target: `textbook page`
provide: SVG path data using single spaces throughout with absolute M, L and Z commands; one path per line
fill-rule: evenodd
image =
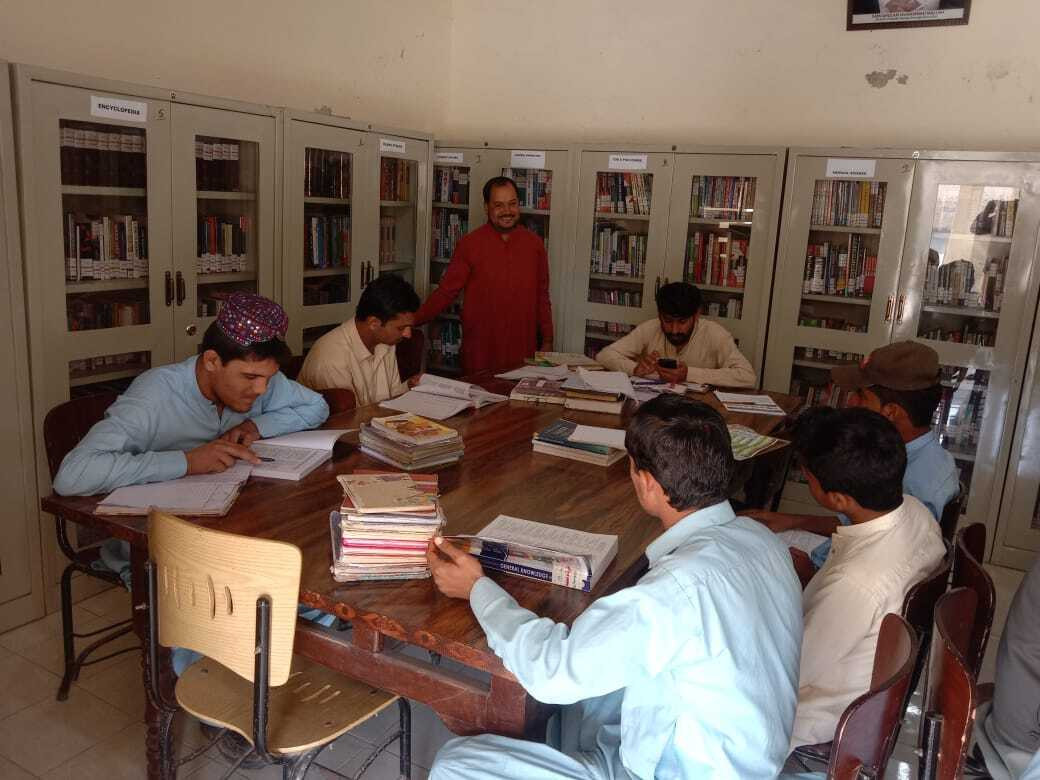
M 446 378 L 423 374 L 413 391 L 455 398 L 471 400 L 476 408 L 480 408 L 485 405 L 507 400 L 506 396 L 488 392 L 476 385 Z
M 828 537 L 810 532 L 796 529 L 778 533 L 777 537 L 789 547 L 801 550 L 807 554 L 811 555 L 813 550 L 828 539 Z
M 410 412 L 429 419 L 440 421 L 453 416 L 468 408 L 473 407 L 473 402 L 467 399 L 460 399 L 424 392 L 418 392 L 413 389 L 396 398 L 385 400 L 378 403 L 381 407 L 404 412 Z
M 98 504 L 96 511 L 100 514 L 146 514 L 152 508 L 175 514 L 202 515 L 224 515 L 237 497 L 242 481 L 203 479 L 194 476 L 171 481 L 121 487 L 113 491 Z M 220 474 L 208 475 L 198 475 L 207 478 L 220 477 Z
M 354 429 L 317 429 L 297 432 L 261 440 L 256 443 L 272 446 L 286 446 L 325 450 L 332 450 L 336 442 L 347 433 L 358 431 Z
M 252 451 L 264 461 L 254 465 L 252 471 L 252 476 L 279 479 L 297 480 L 301 479 L 326 460 L 330 459 L 332 452 L 331 446 L 327 449 L 291 446 L 284 444 L 273 444 L 263 441 L 256 441 L 251 446 Z
M 621 450 L 625 450 L 625 430 L 578 424 L 567 439 L 579 443 L 598 444 Z
M 582 381 L 590 388 L 595 391 L 620 394 L 633 399 L 637 398 L 634 388 L 628 375 L 619 371 L 591 371 L 579 366 L 578 374 Z

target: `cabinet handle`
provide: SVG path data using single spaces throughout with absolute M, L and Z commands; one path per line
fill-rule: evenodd
M 165 292 L 165 304 L 168 308 L 172 305 L 174 296 L 174 289 L 171 271 L 166 271 L 165 274 L 164 288 Z
M 902 324 L 906 297 L 905 294 L 900 294 L 898 299 L 898 303 L 896 309 L 896 322 Z
M 894 302 L 894 296 L 889 296 L 887 300 L 886 307 L 884 322 L 892 322 L 892 314 Z
M 178 306 L 181 306 L 186 298 L 186 284 L 182 272 L 178 271 L 176 274 L 176 302 Z

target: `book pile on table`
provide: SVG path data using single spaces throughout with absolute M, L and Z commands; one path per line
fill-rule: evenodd
M 565 394 L 564 405 L 567 409 L 620 414 L 624 405 L 625 398 L 622 393 L 594 389 L 578 378 L 572 378 L 563 383 L 562 388 Z
M 463 441 L 457 430 L 410 413 L 405 413 L 386 417 L 378 417 L 361 425 L 359 436 L 362 452 L 372 458 L 408 471 L 454 463 L 461 459 L 464 450 Z
M 564 404 L 566 395 L 562 387 L 563 380 L 529 377 L 520 380 L 510 393 L 509 399 L 539 403 Z
M 532 440 L 535 452 L 603 466 L 610 466 L 626 455 L 625 450 L 601 444 L 574 441 L 570 438 L 577 427 L 577 423 L 566 420 L 557 420 L 535 434 Z
M 445 522 L 438 501 L 438 478 L 432 474 L 408 474 L 359 470 L 352 474 L 337 476 L 345 494 L 339 516 L 337 541 L 334 512 L 333 519 L 334 579 L 341 582 L 427 578 L 429 574 L 426 552 L 429 541 Z

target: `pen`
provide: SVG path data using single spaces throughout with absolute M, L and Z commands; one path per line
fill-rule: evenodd
M 275 462 L 275 458 L 260 456 L 257 456 L 261 462 Z

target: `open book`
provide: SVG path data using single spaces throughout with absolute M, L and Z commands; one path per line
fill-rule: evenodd
M 444 420 L 468 408 L 480 408 L 486 405 L 508 400 L 506 396 L 488 392 L 478 386 L 468 383 L 427 374 L 423 374 L 418 384 L 411 390 L 397 398 L 381 401 L 380 405 L 386 408 L 412 413 L 435 420 Z
M 146 515 L 152 507 L 171 514 L 209 516 L 223 516 L 229 511 L 251 471 L 250 463 L 240 462 L 221 473 L 188 476 L 163 482 L 126 486 L 116 489 L 102 500 L 95 509 L 95 513 L 101 515 Z
M 263 462 L 252 466 L 252 476 L 291 480 L 300 480 L 331 457 L 335 442 L 352 429 L 320 429 L 294 433 L 262 440 L 253 443 L 250 448 Z
M 477 557 L 485 568 L 500 571 L 588 592 L 592 590 L 617 554 L 619 538 L 615 535 L 595 534 L 503 515 L 499 515 L 476 536 L 457 536 L 448 539 Z

